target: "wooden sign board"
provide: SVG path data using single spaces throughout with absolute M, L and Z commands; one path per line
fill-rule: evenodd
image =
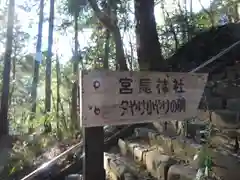
M 171 119 L 179 120 L 183 120 L 197 114 L 197 109 L 204 90 L 208 74 L 192 73 L 179 73 L 139 72 L 123 72 L 101 71 L 94 71 L 90 72 L 86 72 L 81 74 L 80 86 L 82 90 L 82 125 L 84 127 L 89 127 L 109 125 L 118 125 L 138 123 L 155 122 Z

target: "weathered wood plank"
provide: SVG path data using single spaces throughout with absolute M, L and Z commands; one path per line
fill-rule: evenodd
M 82 100 L 82 111 L 83 115 L 82 122 L 82 126 L 87 127 L 110 125 L 130 124 L 137 123 L 156 122 L 169 119 L 183 120 L 184 119 L 195 115 L 207 80 L 207 74 L 203 74 L 193 73 L 189 74 L 185 73 L 172 73 L 144 72 L 121 72 L 99 71 L 94 71 L 83 74 L 81 87 L 84 89 Z

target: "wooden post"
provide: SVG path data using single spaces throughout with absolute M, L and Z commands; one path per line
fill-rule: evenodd
M 104 161 L 104 130 L 103 126 L 99 126 L 97 127 L 84 127 L 83 130 L 84 151 L 85 153 L 83 164 L 83 179 L 86 180 L 105 180 L 105 176 Z M 82 86 L 82 81 L 83 75 L 81 71 L 80 76 L 80 86 Z M 83 88 L 81 87 L 80 90 L 80 94 L 83 95 Z M 82 99 L 80 101 L 80 106 L 82 107 L 83 106 L 82 102 L 83 98 L 81 95 Z M 83 118 L 83 115 L 81 110 L 80 116 Z
M 104 160 L 103 158 L 104 154 L 104 131 L 103 127 L 90 127 L 88 128 L 84 128 L 84 145 L 85 155 L 83 163 L 84 163 L 83 168 L 83 174 L 84 180 L 105 180 Z

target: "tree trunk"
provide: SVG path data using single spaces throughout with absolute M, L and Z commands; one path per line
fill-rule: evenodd
M 43 16 L 44 6 L 44 0 L 41 0 L 40 3 L 39 23 L 38 26 L 38 34 L 36 50 L 36 54 L 34 68 L 33 78 L 32 85 L 32 90 L 31 94 L 32 102 L 32 114 L 31 119 L 34 119 L 35 117 L 36 110 L 37 92 L 37 87 L 39 79 L 39 69 L 40 63 L 42 59 L 42 54 L 41 50 L 42 42 L 42 32 L 43 22 L 44 14 Z M 30 128 L 31 130 L 31 127 Z
M 120 30 L 117 26 L 113 32 L 113 37 L 115 42 L 116 48 L 116 59 L 117 65 L 120 66 L 116 69 L 123 71 L 128 71 L 128 69 L 126 61 L 123 47 L 123 43 L 120 32 Z
M 0 138 L 5 135 L 8 135 L 9 133 L 8 111 L 9 91 L 10 78 L 11 62 L 12 49 L 13 37 L 14 16 L 15 10 L 15 0 L 11 0 L 9 1 L 8 10 L 8 14 L 7 33 L 7 37 L 5 54 L 4 59 L 4 68 L 2 78 L 3 76 L 2 94 L 1 99 L 0 122 L 1 120 L 0 131 Z
M 239 2 L 235 2 L 234 5 L 234 11 L 233 9 L 234 13 L 234 21 L 236 24 L 239 20 L 239 4 L 238 6 Z
M 128 69 L 125 57 L 122 40 L 119 27 L 117 26 L 117 22 L 116 15 L 109 15 L 109 13 L 107 12 L 102 12 L 99 8 L 97 3 L 96 0 L 88 0 L 90 5 L 95 13 L 100 22 L 104 25 L 104 27 L 108 29 L 112 34 L 116 45 L 116 63 L 118 67 L 117 69 L 123 71 L 127 71 Z
M 54 19 L 54 0 L 50 0 L 50 8 L 49 25 L 48 43 L 48 53 L 46 63 L 46 73 L 45 90 L 45 111 L 46 113 L 51 111 L 51 93 L 52 95 L 51 88 L 51 78 L 52 60 L 52 51 L 53 37 Z
M 74 129 L 79 129 L 80 127 L 78 113 L 78 96 L 79 78 L 79 67 L 78 44 L 78 12 L 75 12 L 74 19 L 74 23 L 75 23 L 74 27 L 75 37 L 74 36 L 75 42 L 75 49 L 73 61 L 73 69 L 74 81 L 72 91 L 71 111 L 71 115 L 72 123 Z
M 147 69 L 155 71 L 164 71 L 166 68 L 166 63 L 162 55 L 161 47 L 159 41 L 158 34 L 156 28 L 156 24 L 154 14 L 154 0 L 135 0 L 135 12 L 137 24 L 136 30 L 137 34 L 137 41 L 138 63 L 139 61 L 140 70 L 147 70 Z
M 110 48 L 109 44 L 110 38 L 110 32 L 107 28 L 105 32 L 106 38 L 105 45 L 104 54 L 105 52 L 104 59 L 103 68 L 105 69 L 109 69 L 109 52 Z

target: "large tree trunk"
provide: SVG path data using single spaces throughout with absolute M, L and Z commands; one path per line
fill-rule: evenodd
M 15 0 L 10 0 L 9 2 L 8 11 L 8 15 L 7 34 L 7 38 L 5 54 L 4 59 L 4 64 L 3 79 L 2 92 L 1 101 L 0 120 L 1 121 L 0 128 L 0 138 L 5 135 L 8 135 L 9 133 L 8 111 L 9 91 L 10 78 L 11 62 L 12 49 L 13 35 L 14 18 L 15 6 Z
M 140 70 L 147 70 L 147 69 L 155 71 L 164 71 L 166 68 L 166 63 L 162 55 L 161 47 L 159 41 L 158 34 L 156 28 L 156 24 L 154 14 L 154 0 L 135 0 L 135 15 L 137 24 L 136 24 L 137 46 L 138 59 L 140 68 Z

